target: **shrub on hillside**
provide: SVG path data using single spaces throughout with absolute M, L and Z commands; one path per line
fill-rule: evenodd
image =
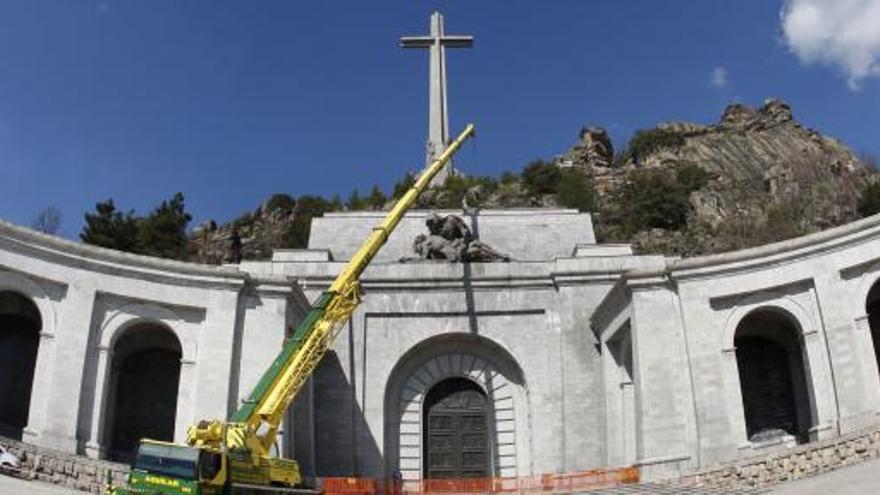
M 863 217 L 865 217 L 880 213 L 880 182 L 875 182 L 868 185 L 862 192 L 859 198 L 857 206 L 859 214 Z
M 637 131 L 630 141 L 628 146 L 627 155 L 632 158 L 638 163 L 644 157 L 660 149 L 670 149 L 679 147 L 684 144 L 684 138 L 678 133 L 672 131 L 660 129 L 649 129 Z
M 674 176 L 665 170 L 657 169 L 647 169 L 634 171 L 629 177 L 629 181 L 623 189 L 621 202 L 626 211 L 625 219 L 626 225 L 631 232 L 655 228 L 670 230 L 677 230 L 685 225 L 689 208 L 688 196 L 675 180 Z
M 595 190 L 591 180 L 581 171 L 574 169 L 565 169 L 561 174 L 558 189 L 558 198 L 561 205 L 568 208 L 575 208 L 582 212 L 595 210 L 597 201 Z
M 272 195 L 266 204 L 268 209 L 271 211 L 279 210 L 288 213 L 292 212 L 296 204 L 295 198 L 286 193 L 277 193 Z
M 552 194 L 557 192 L 561 175 L 561 171 L 559 167 L 552 163 L 538 159 L 528 164 L 523 170 L 521 175 L 524 184 L 530 195 Z
M 281 243 L 283 248 L 298 248 L 303 249 L 307 247 L 309 239 L 311 221 L 313 217 L 321 217 L 329 208 L 329 204 L 323 197 L 305 195 L 307 196 L 302 196 L 297 200 L 294 212 L 294 219 L 287 227 L 282 235 Z
M 626 212 L 624 219 L 627 229 L 631 232 L 647 229 L 658 228 L 669 230 L 677 230 L 685 226 L 690 209 L 690 194 L 704 186 L 708 182 L 710 175 L 696 164 L 687 164 L 679 167 L 674 171 L 659 169 L 648 169 L 636 170 L 628 177 L 629 181 L 623 189 L 621 203 Z

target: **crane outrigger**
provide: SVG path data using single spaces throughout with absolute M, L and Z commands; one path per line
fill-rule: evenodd
M 299 391 L 318 365 L 341 327 L 348 321 L 360 302 L 360 277 L 407 211 L 463 143 L 475 134 L 475 127 L 471 123 L 423 172 L 415 182 L 374 229 L 328 289 L 317 298 L 310 311 L 285 343 L 281 351 L 238 410 L 227 420 L 203 420 L 188 428 L 186 445 L 142 439 L 126 486 L 110 488 L 110 494 L 197 495 L 239 493 L 260 493 L 271 489 L 271 493 L 283 493 L 301 484 L 302 479 L 297 461 L 272 457 L 269 451 L 274 444 L 285 413 Z

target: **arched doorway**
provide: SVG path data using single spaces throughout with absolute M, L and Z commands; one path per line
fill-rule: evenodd
M 126 462 L 130 460 L 140 439 L 145 438 L 167 441 L 173 441 L 174 433 L 182 351 L 180 343 L 175 335 L 164 326 L 153 323 L 139 323 L 126 330 L 114 345 L 110 381 L 110 397 L 106 419 L 107 457 L 112 460 Z
M 809 431 L 813 424 L 806 368 L 804 362 L 804 351 L 799 329 L 793 317 L 781 310 L 759 309 L 746 316 L 738 325 L 735 337 L 736 356 L 740 381 L 747 434 L 750 440 L 759 442 L 777 439 L 789 434 L 800 443 L 809 441 Z
M 873 285 L 868 294 L 866 301 L 866 309 L 873 345 L 875 357 L 878 365 L 878 369 L 880 369 L 880 280 Z
M 462 378 L 448 378 L 433 386 L 425 399 L 424 416 L 424 477 L 430 479 L 457 478 L 477 478 L 488 477 L 492 471 L 489 426 L 489 403 L 485 392 L 472 381 Z
M 0 294 L 0 362 L 2 366 L 0 373 L 0 425 L 0 435 L 21 439 L 22 429 L 27 425 L 37 352 L 39 345 L 42 322 L 39 311 L 31 300 L 17 293 L 3 290 Z

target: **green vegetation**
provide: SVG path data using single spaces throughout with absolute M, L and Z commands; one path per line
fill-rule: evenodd
M 562 171 L 558 185 L 558 199 L 560 204 L 567 208 L 575 208 L 582 212 L 593 211 L 597 208 L 597 195 L 591 180 L 579 170 L 571 169 Z
M 395 183 L 393 187 L 392 198 L 396 200 L 401 198 L 415 183 L 415 176 L 411 172 L 407 172 L 403 178 Z
M 135 252 L 137 243 L 137 221 L 133 210 L 123 213 L 117 210 L 112 198 L 96 204 L 96 211 L 85 215 L 85 225 L 79 239 L 88 244 L 122 251 Z
M 656 129 L 641 130 L 636 132 L 634 136 L 630 140 L 626 154 L 628 158 L 632 158 L 638 164 L 642 158 L 660 149 L 672 149 L 680 147 L 684 144 L 684 138 L 678 133 L 672 131 L 654 128 Z
M 622 190 L 620 203 L 624 213 L 622 221 L 626 231 L 634 233 L 640 230 L 656 228 L 671 230 L 678 230 L 685 226 L 691 209 L 689 198 L 691 193 L 703 187 L 709 179 L 709 174 L 696 165 L 688 164 L 679 167 L 673 172 L 663 169 L 639 169 L 628 176 L 629 181 Z
M 185 211 L 184 198 L 182 193 L 177 192 L 169 201 L 164 201 L 145 218 L 141 219 L 138 223 L 137 247 L 139 253 L 152 256 L 183 260 L 187 259 L 187 241 L 186 228 L 192 217 Z
M 187 244 L 186 227 L 192 217 L 185 211 L 184 198 L 181 193 L 176 193 L 170 200 L 164 201 L 146 217 L 137 217 L 132 209 L 126 213 L 117 211 L 112 199 L 97 203 L 95 212 L 85 214 L 86 223 L 80 237 L 83 242 L 94 245 L 141 254 L 182 260 L 187 258 Z
M 387 201 L 386 195 L 380 190 L 378 186 L 373 186 L 370 194 L 367 199 L 367 203 L 370 209 L 375 210 L 381 210 L 384 206 Z
M 540 159 L 531 162 L 524 168 L 521 175 L 523 183 L 530 195 L 551 194 L 557 192 L 561 173 L 560 168 L 554 164 Z
M 354 189 L 349 195 L 348 199 L 346 202 L 346 210 L 352 211 L 365 210 L 367 207 L 367 203 L 365 199 L 360 196 L 358 189 Z
M 307 248 L 310 232 L 310 226 L 312 218 L 321 216 L 329 210 L 329 203 L 324 199 L 318 196 L 305 195 L 300 197 L 297 201 L 294 211 L 294 219 L 287 227 L 282 235 L 281 244 L 281 248 Z
M 279 210 L 287 214 L 291 213 L 295 209 L 296 201 L 293 197 L 286 193 L 276 193 L 271 196 L 267 203 L 267 208 L 272 211 Z
M 438 202 L 435 206 L 439 208 L 454 209 L 461 208 L 464 197 L 472 189 L 477 188 L 483 196 L 495 191 L 498 187 L 498 182 L 493 178 L 486 176 L 465 177 L 458 175 L 449 175 L 441 188 L 434 188 L 437 193 Z M 481 198 L 474 198 L 468 197 L 471 206 L 477 206 L 473 203 L 479 203 Z
M 862 192 L 858 200 L 857 208 L 859 213 L 862 217 L 865 217 L 880 213 L 880 182 L 875 182 L 868 185 Z

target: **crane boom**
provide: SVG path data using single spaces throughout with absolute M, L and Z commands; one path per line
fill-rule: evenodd
M 307 315 L 284 345 L 281 351 L 241 406 L 228 421 L 202 421 L 188 429 L 187 444 L 218 450 L 249 451 L 253 457 L 266 457 L 274 442 L 285 412 L 305 382 L 315 369 L 334 339 L 339 328 L 347 322 L 359 303 L 359 278 L 418 197 L 429 185 L 431 180 L 465 141 L 475 133 L 474 125 L 469 124 L 435 161 L 431 163 L 370 234 L 328 289 L 320 295 Z

